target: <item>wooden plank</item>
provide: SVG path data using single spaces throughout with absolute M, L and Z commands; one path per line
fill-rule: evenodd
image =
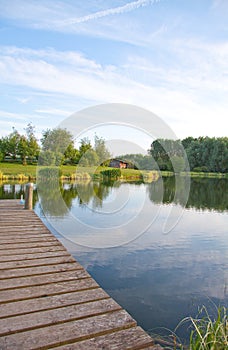
M 90 338 L 127 328 L 133 327 L 137 324 L 126 311 L 122 310 L 86 318 L 81 320 L 66 322 L 62 324 L 49 326 L 28 331 L 4 336 L 0 338 L 0 348 L 6 350 L 16 350 L 47 349 L 55 346 L 67 344 L 65 342 L 73 342 Z
M 44 247 L 26 248 L 15 249 L 5 250 L 1 250 L 0 253 L 0 257 L 14 256 L 18 255 L 19 256 L 24 255 L 28 255 L 28 256 L 33 254 L 50 252 L 61 251 L 63 251 L 67 253 L 65 248 L 60 244 L 56 245 L 55 245 Z
M 40 311 L 45 310 L 61 308 L 64 306 L 74 305 L 81 304 L 86 302 L 105 299 L 110 298 L 108 294 L 104 290 L 99 288 L 92 289 L 86 290 L 51 296 L 41 297 L 20 301 L 12 302 L 4 304 L 1 304 L 0 313 L 0 318 L 3 318 L 11 316 L 16 316 L 21 314 L 25 314 L 32 313 L 36 311 Z
M 56 239 L 50 235 L 41 235 L 36 237 L 32 236 L 24 237 L 21 238 L 10 236 L 6 238 L 3 238 L 3 240 L 0 236 L 0 241 L 1 249 L 4 249 L 5 244 L 12 244 L 10 243 L 21 245 L 19 244 L 30 242 L 56 242 Z
M 91 276 L 83 269 L 79 270 L 65 271 L 40 275 L 31 276 L 25 277 L 18 277 L 5 279 L 1 279 L 0 282 L 0 290 L 13 289 L 25 287 L 36 286 L 61 282 L 74 280 L 88 278 Z
M 13 225 L 13 222 L 8 221 L 4 221 L 4 226 L 1 222 L 0 229 L 5 227 L 7 226 L 15 228 L 17 228 L 17 229 L 25 225 L 24 220 L 23 220 L 20 222 L 17 221 L 15 225 Z M 41 227 L 42 227 L 42 223 L 41 222 L 39 223 L 40 222 L 35 222 L 32 220 L 28 220 L 26 221 L 26 225 L 28 228 Z
M 75 262 L 70 262 L 72 263 L 64 263 L 53 265 L 49 265 L 32 267 L 20 269 L 14 269 L 2 270 L 0 276 L 0 280 L 11 279 L 17 277 L 23 277 L 28 276 L 39 275 L 41 279 L 40 275 L 44 274 L 55 273 L 65 272 L 73 270 L 81 270 L 83 269 L 81 265 L 80 264 Z M 1 287 L 1 281 L 0 283 L 0 289 Z
M 20 244 L 19 248 L 18 245 L 19 244 L 5 244 L 3 249 L 2 249 L 0 245 L 0 256 L 2 252 L 3 254 L 4 252 L 4 250 L 16 249 L 27 248 L 43 247 L 54 246 L 59 246 L 62 244 L 57 241 L 52 241 L 50 242 L 42 242 L 24 243 Z
M 70 281 L 51 284 L 21 288 L 9 290 L 0 291 L 0 303 L 30 299 L 32 298 L 43 297 L 60 294 L 73 292 L 83 290 L 92 289 L 100 286 L 91 278 L 84 278 L 86 279 L 81 279 Z
M 41 311 L 30 314 L 23 315 L 11 317 L 10 319 L 0 319 L 0 336 L 3 336 L 23 331 L 27 331 L 33 329 L 46 326 L 51 326 L 55 324 L 72 321 L 84 318 L 98 315 L 120 310 L 121 308 L 115 301 L 111 299 L 106 299 L 97 301 L 93 301 L 82 304 L 62 307 L 61 309 L 56 309 Z
M 154 342 L 148 334 L 140 327 L 135 327 L 127 329 L 121 330 L 113 333 L 95 337 L 87 340 L 81 341 L 66 345 L 55 347 L 55 350 L 99 350 L 103 349 L 108 350 L 129 350 L 148 349 L 155 350 Z
M 12 232 L 11 228 L 9 229 L 5 229 L 5 231 L 4 232 L 1 228 L 0 233 L 0 237 L 4 238 L 7 237 L 12 236 L 10 237 L 17 235 L 17 237 L 25 237 L 29 235 L 32 236 L 42 235 L 40 236 L 46 235 L 50 235 L 50 232 L 46 230 L 42 229 L 36 230 L 31 230 L 25 229 L 23 226 L 23 229 L 17 230 L 13 230 Z
M 41 253 L 36 253 L 13 255 L 15 254 L 0 256 L 0 263 L 2 262 L 21 261 L 28 260 L 32 260 L 37 259 L 44 258 L 48 260 L 48 258 L 52 257 L 65 256 L 69 256 L 69 253 L 62 249 L 58 249 L 60 250 L 54 250 Z M 2 272 L 1 273 L 2 275 Z
M 19 268 L 30 267 L 35 266 L 39 266 L 44 265 L 42 266 L 49 265 L 58 264 L 70 262 L 75 262 L 74 258 L 70 255 L 67 256 L 53 257 L 54 258 L 50 257 L 47 259 L 43 258 L 39 259 L 29 260 L 25 260 L 6 262 L 1 262 L 0 265 L 0 270 L 10 269 Z

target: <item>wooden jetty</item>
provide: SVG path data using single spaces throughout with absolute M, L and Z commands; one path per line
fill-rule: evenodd
M 112 350 L 133 349 L 161 349 L 158 345 L 154 345 L 153 341 L 150 336 L 137 325 L 135 320 L 112 299 L 95 281 L 76 260 L 72 257 L 32 210 L 25 210 L 18 200 L 0 200 L 0 350 L 9 350 L 53 349 L 63 350 L 94 350 L 108 349 Z

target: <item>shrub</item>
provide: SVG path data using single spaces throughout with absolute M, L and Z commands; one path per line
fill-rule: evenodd
M 203 166 L 199 167 L 195 167 L 193 170 L 193 172 L 208 172 L 209 171 L 207 167 L 206 166 Z
M 101 173 L 104 179 L 104 177 L 107 177 L 111 179 L 116 179 L 120 178 L 121 174 L 121 170 L 118 168 L 112 168 L 114 169 L 109 169 L 102 171 L 101 172 Z
M 38 170 L 38 179 L 50 179 L 57 178 L 61 177 L 62 173 L 62 171 L 57 167 L 44 167 L 39 169 Z

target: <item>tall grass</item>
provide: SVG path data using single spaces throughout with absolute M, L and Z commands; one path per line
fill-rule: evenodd
M 154 338 L 156 342 L 163 346 L 165 350 L 223 350 L 228 350 L 228 328 L 227 307 L 216 307 L 216 313 L 215 317 L 211 316 L 204 305 L 199 311 L 198 315 L 195 318 L 191 317 L 186 317 L 179 323 L 174 332 L 169 331 L 169 337 L 160 336 L 154 333 L 149 334 Z M 188 330 L 190 330 L 190 334 L 189 338 L 188 345 L 182 343 L 176 334 L 179 327 L 183 326 L 183 325 L 187 326 Z
M 190 321 L 193 328 L 190 335 L 190 350 L 228 350 L 228 329 L 227 310 L 225 307 L 221 307 L 217 308 L 217 313 L 216 318 L 212 318 L 209 314 L 205 306 L 203 306 L 200 311 L 198 318 L 189 318 Z

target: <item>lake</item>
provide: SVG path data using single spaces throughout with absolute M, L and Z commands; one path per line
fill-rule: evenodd
M 95 182 L 63 183 L 61 187 L 48 185 L 34 192 L 34 204 L 35 210 L 53 232 L 73 255 L 111 296 L 132 315 L 145 330 L 159 333 L 163 327 L 173 330 L 184 316 L 196 316 L 199 306 L 206 305 L 212 314 L 215 310 L 215 305 L 228 305 L 228 179 L 192 178 L 188 200 L 185 206 L 181 190 L 175 194 L 175 183 L 179 181 L 184 192 L 185 178 L 167 177 L 151 183 L 122 183 L 118 182 L 108 183 Z M 24 184 L 1 184 L 0 189 L 0 198 L 19 198 L 24 192 Z M 185 337 L 187 333 L 187 325 L 177 331 L 180 336 Z

